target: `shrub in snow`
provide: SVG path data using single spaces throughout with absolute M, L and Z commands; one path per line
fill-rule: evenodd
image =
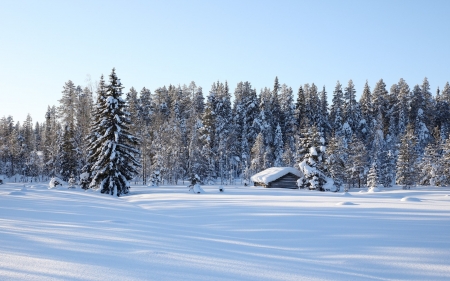
M 63 181 L 60 179 L 56 177 L 52 177 L 49 183 L 49 187 L 52 188 L 57 187 L 58 185 L 62 186 Z
M 192 174 L 190 180 L 189 191 L 191 192 L 198 193 L 202 193 L 203 191 L 199 185 L 200 179 L 200 177 L 196 174 Z
M 201 188 L 199 184 L 194 184 L 196 185 L 189 186 L 189 192 L 192 193 L 198 194 L 203 193 L 205 193 L 203 189 Z
M 69 180 L 68 179 L 69 188 L 74 188 L 75 182 L 76 184 L 75 178 L 73 174 L 71 174 Z
M 220 186 L 219 189 L 220 192 L 224 192 L 224 187 L 222 186 Z
M 80 185 L 82 189 L 87 190 L 89 187 L 90 182 L 89 177 L 89 173 L 85 172 L 80 175 Z

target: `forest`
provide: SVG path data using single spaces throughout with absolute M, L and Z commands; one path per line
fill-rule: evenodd
M 107 166 L 99 160 L 105 152 L 98 140 L 110 133 L 101 118 L 107 111 L 105 104 L 118 108 L 122 124 L 117 134 L 124 134 L 124 145 L 118 145 L 109 151 L 115 157 L 115 149 L 122 150 L 120 158 L 127 168 L 121 181 L 127 180 L 144 184 L 183 184 L 196 174 L 204 184 L 246 182 L 254 174 L 269 167 L 296 167 L 306 174 L 299 187 L 320 190 L 331 180 L 337 191 L 340 187 L 350 188 L 400 185 L 406 188 L 416 185 L 444 186 L 450 184 L 449 170 L 450 166 L 450 87 L 448 82 L 433 95 L 427 77 L 421 83 L 411 87 L 402 79 L 388 89 L 381 78 L 372 89 L 367 81 L 357 102 L 355 85 L 351 79 L 345 86 L 338 81 L 332 91 L 330 102 L 325 86 L 320 89 L 314 83 L 301 85 L 296 90 L 275 78 L 273 86 L 256 91 L 248 81 L 238 83 L 232 91 L 227 82 L 216 81 L 206 93 L 192 81 L 189 85 L 172 85 L 160 87 L 152 91 L 146 88 L 139 90 L 132 87 L 125 91 L 114 69 L 106 82 L 103 75 L 95 86 L 79 86 L 70 80 L 64 83 L 58 105 L 48 106 L 43 123 L 35 122 L 29 114 L 24 122 L 16 122 L 12 116 L 3 116 L 0 121 L 0 174 L 7 176 L 19 175 L 22 181 L 43 181 L 55 176 L 67 181 L 70 177 L 80 179 L 80 174 L 87 173 L 92 181 L 95 172 Z

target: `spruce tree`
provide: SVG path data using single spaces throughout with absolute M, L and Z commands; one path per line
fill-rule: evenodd
M 274 142 L 274 158 L 275 156 L 274 165 L 276 167 L 282 167 L 284 166 L 283 159 L 283 150 L 284 146 L 282 133 L 280 125 L 278 124 L 276 128 Z
M 136 148 L 140 141 L 134 136 L 129 133 L 129 127 L 130 121 L 125 102 L 122 98 L 122 91 L 123 87 L 115 72 L 114 68 L 109 77 L 109 83 L 106 87 L 105 98 L 96 108 L 96 116 L 100 120 L 93 129 L 97 137 L 90 145 L 89 149 L 93 152 L 89 159 L 92 164 L 91 171 L 93 173 L 91 187 L 100 188 L 102 194 L 103 193 L 120 196 L 128 193 L 130 187 L 129 182 L 137 173 L 136 168 L 140 166 L 139 162 L 135 158 L 139 156 L 139 150 Z
M 372 189 L 376 188 L 378 186 L 379 178 L 378 170 L 376 162 L 373 162 L 367 176 L 367 186 Z
M 414 133 L 412 126 L 409 124 L 406 133 L 402 136 L 399 151 L 396 168 L 396 182 L 398 185 L 402 185 L 404 189 L 408 189 L 415 184 L 416 180 L 416 174 L 415 165 L 417 157 L 416 148 L 417 139 Z
M 334 135 L 342 135 L 343 113 L 343 97 L 342 86 L 338 81 L 334 89 L 332 103 L 330 111 L 330 121 L 333 131 Z

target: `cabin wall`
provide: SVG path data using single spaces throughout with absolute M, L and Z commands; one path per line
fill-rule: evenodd
M 287 188 L 294 189 L 298 188 L 296 183 L 299 177 L 296 176 L 296 175 L 289 173 L 288 174 L 274 181 L 270 182 L 268 186 L 266 187 L 275 188 Z

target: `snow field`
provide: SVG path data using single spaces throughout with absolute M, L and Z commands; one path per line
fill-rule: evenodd
M 450 188 L 382 189 L 374 194 L 352 188 L 348 194 L 300 190 L 266 189 L 260 187 L 226 186 L 224 192 L 219 192 L 218 186 L 202 186 L 204 194 L 191 194 L 185 186 L 146 187 L 133 185 L 130 195 L 119 198 L 97 192 L 59 187 L 48 189 L 48 184 L 22 184 L 8 183 L 0 186 L 0 280 L 446 280 L 450 279 L 450 203 Z

